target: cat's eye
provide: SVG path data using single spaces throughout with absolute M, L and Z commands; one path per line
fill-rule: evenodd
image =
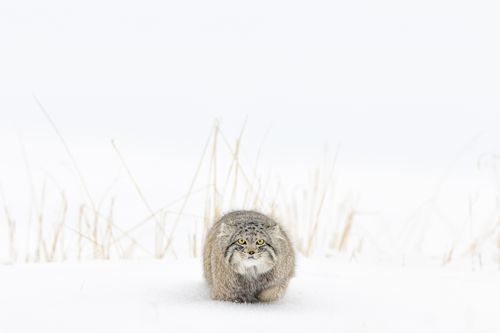
M 245 243 L 246 245 L 246 240 L 242 239 L 238 239 L 238 244 L 244 245 Z
M 262 239 L 258 239 L 260 240 L 257 240 L 256 244 L 259 245 L 264 245 L 265 241 Z

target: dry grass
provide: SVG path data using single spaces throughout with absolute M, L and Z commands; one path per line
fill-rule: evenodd
M 216 120 L 206 140 L 192 179 L 186 192 L 178 198 L 160 208 L 154 207 L 147 198 L 116 142 L 111 144 L 139 199 L 149 215 L 127 228 L 115 220 L 116 210 L 116 198 L 106 196 L 96 205 L 67 143 L 42 105 L 38 102 L 40 107 L 53 127 L 65 148 L 86 197 L 84 202 L 70 202 L 65 192 L 59 189 L 58 207 L 49 207 L 51 211 L 57 210 L 58 214 L 48 214 L 46 204 L 48 186 L 44 180 L 39 194 L 35 193 L 27 156 L 25 161 L 32 190 L 32 199 L 35 209 L 34 224 L 28 221 L 28 242 L 24 245 L 19 241 L 17 224 L 9 210 L 5 194 L 0 190 L 0 197 L 3 203 L 3 218 L 7 231 L 8 257 L 11 262 L 51 262 L 56 261 L 147 257 L 160 259 L 169 256 L 186 255 L 196 257 L 200 256 L 206 232 L 212 223 L 220 217 L 222 213 L 235 209 L 255 209 L 271 215 L 285 224 L 294 239 L 297 249 L 303 256 L 322 255 L 345 255 L 352 258 L 362 255 L 368 244 L 389 242 L 390 238 L 383 232 L 373 237 L 360 226 L 360 218 L 364 213 L 357 208 L 356 200 L 336 197 L 336 169 L 339 147 L 332 156 L 325 154 L 325 161 L 310 173 L 308 183 L 290 188 L 283 186 L 279 180 L 268 175 L 264 178 L 259 170 L 260 147 L 255 161 L 246 161 L 242 144 L 245 126 L 234 140 L 229 140 Z M 461 254 L 455 245 L 443 250 L 441 261 L 443 266 L 465 256 L 474 257 L 482 264 L 482 249 L 492 244 L 498 252 L 498 265 L 500 269 L 500 207 L 496 213 L 497 218 L 490 228 L 468 242 L 468 246 Z M 192 201 L 201 199 L 201 203 L 188 210 Z M 194 227 L 190 229 L 181 227 L 194 221 Z M 176 241 L 188 245 L 184 247 L 175 246 Z M 415 228 L 415 221 L 408 228 Z M 71 208 L 78 211 L 72 214 Z
M 115 198 L 103 199 L 97 206 L 93 201 L 82 173 L 77 171 L 80 183 L 88 200 L 77 205 L 69 205 L 67 197 L 63 191 L 59 193 L 58 216 L 49 216 L 46 211 L 46 200 L 48 188 L 46 181 L 42 184 L 40 193 L 34 196 L 36 205 L 35 224 L 26 232 L 35 234 L 35 241 L 32 247 L 19 249 L 19 244 L 16 240 L 16 224 L 10 214 L 3 195 L 5 221 L 9 232 L 9 257 L 11 261 L 18 261 L 17 253 L 21 252 L 25 254 L 25 262 L 48 262 L 74 259 L 78 260 L 124 258 L 133 258 L 139 248 L 141 256 L 147 256 L 161 259 L 169 255 L 178 255 L 173 248 L 174 240 L 187 238 L 189 256 L 200 256 L 205 235 L 212 222 L 218 219 L 222 213 L 236 208 L 260 210 L 284 221 L 297 240 L 298 250 L 305 255 L 312 255 L 317 237 L 324 229 L 323 207 L 332 205 L 330 195 L 334 186 L 333 179 L 336 155 L 325 173 L 322 168 L 317 168 L 311 190 L 307 189 L 307 205 L 300 206 L 300 198 L 289 197 L 278 184 L 273 184 L 269 177 L 264 180 L 258 173 L 258 159 L 252 169 L 247 169 L 242 160 L 242 144 L 244 125 L 238 137 L 231 143 L 221 129 L 219 124 L 216 120 L 206 141 L 199 161 L 187 192 L 175 201 L 159 209 L 154 209 L 146 197 L 116 142 L 111 143 L 120 161 L 140 200 L 150 215 L 128 229 L 122 229 L 114 219 L 115 211 Z M 342 238 L 341 245 L 331 247 L 345 252 L 349 236 L 349 231 L 354 221 L 354 214 L 349 214 L 344 228 L 339 227 Z M 185 211 L 194 195 L 204 195 L 203 203 L 199 212 L 194 214 Z M 187 235 L 178 233 L 179 226 L 188 218 L 196 220 L 196 231 Z M 154 244 L 152 248 L 136 239 L 144 228 L 153 233 Z M 67 151 L 75 169 L 79 170 L 76 161 L 63 137 L 55 126 L 54 121 L 50 121 Z M 77 217 L 73 222 L 69 217 L 68 210 L 70 206 L 78 208 Z M 302 228 L 305 215 L 310 218 L 305 233 Z M 287 204 L 280 206 L 279 202 L 288 200 Z M 170 208 L 174 206 L 179 208 L 174 211 Z M 300 210 L 301 218 L 296 215 Z M 154 228 L 146 228 L 154 224 Z M 204 181 L 200 178 L 209 177 Z

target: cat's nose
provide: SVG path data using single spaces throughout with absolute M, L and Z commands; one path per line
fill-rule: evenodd
M 253 255 L 256 253 L 253 251 L 249 251 L 248 253 L 249 255 Z

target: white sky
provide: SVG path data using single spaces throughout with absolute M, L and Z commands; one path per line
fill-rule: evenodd
M 288 180 L 300 179 L 321 161 L 326 142 L 332 152 L 340 142 L 339 175 L 344 190 L 362 197 L 362 206 L 390 214 L 396 210 L 406 216 L 433 192 L 445 175 L 457 174 L 448 187 L 466 196 L 493 178 L 477 174 L 478 158 L 493 163 L 500 152 L 500 44 L 500 7 L 496 1 L 357 1 L 251 1 L 94 1 L 76 2 L 52 1 L 1 1 L 0 12 L 0 179 L 11 202 L 26 201 L 28 188 L 18 135 L 22 137 L 32 168 L 59 175 L 60 164 L 68 164 L 67 155 L 32 98 L 35 93 L 61 129 L 96 193 L 115 176 L 119 165 L 109 143 L 111 138 L 116 139 L 144 186 L 159 203 L 185 192 L 214 118 L 219 118 L 227 136 L 235 139 L 248 116 L 243 146 L 251 161 L 265 137 L 262 164 Z

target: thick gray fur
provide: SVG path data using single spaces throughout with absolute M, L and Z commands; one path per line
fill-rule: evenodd
M 212 299 L 239 302 L 268 302 L 276 300 L 283 296 L 287 288 L 290 279 L 294 276 L 295 266 L 295 254 L 291 243 L 285 231 L 276 221 L 265 215 L 255 211 L 235 211 L 225 215 L 210 228 L 206 239 L 204 249 L 204 275 L 211 289 L 211 295 Z M 238 244 L 238 239 L 245 239 L 246 245 Z M 261 239 L 266 243 L 260 246 L 256 243 Z

